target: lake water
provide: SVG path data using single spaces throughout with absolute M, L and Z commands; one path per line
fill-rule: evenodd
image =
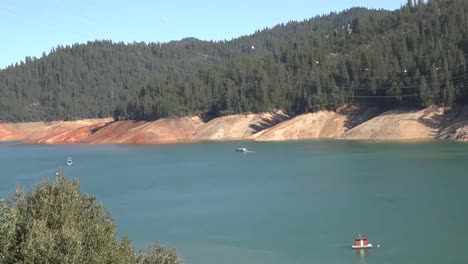
M 348 263 L 401 263 L 416 264 L 439 263 L 468 263 L 468 145 L 448 142 L 381 143 L 336 141 L 307 141 L 274 143 L 240 142 L 137 146 L 93 145 L 56 146 L 0 143 L 0 196 L 5 197 L 11 194 L 17 184 L 28 188 L 47 177 L 53 177 L 57 167 L 63 167 L 69 177 L 79 177 L 84 192 L 94 194 L 110 211 L 116 222 L 120 234 L 130 236 L 136 248 L 144 248 L 157 240 L 168 246 L 177 248 L 185 263 L 199 264 L 238 263 L 248 264 L 301 263 L 339 264 Z M 381 245 L 366 252 L 354 251 L 350 247 L 358 232 L 368 236 L 371 243 Z M 235 153 L 234 148 L 245 147 L 256 151 L 252 153 Z M 73 167 L 65 164 L 68 156 L 73 157 Z

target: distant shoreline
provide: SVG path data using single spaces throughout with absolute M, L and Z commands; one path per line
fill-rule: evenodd
M 264 141 L 288 141 L 320 139 L 390 141 L 407 141 L 437 139 L 460 141 L 464 142 L 468 141 L 468 107 L 463 106 L 451 109 L 432 107 L 421 109 L 395 109 L 381 113 L 374 109 L 362 109 L 344 112 L 322 111 L 294 116 L 290 116 L 282 111 L 256 114 L 240 114 L 217 117 L 207 122 L 196 116 L 175 118 L 166 118 L 153 121 L 115 121 L 111 118 L 99 119 L 87 119 L 75 121 L 34 122 L 20 123 L 6 123 L 0 124 L 0 142 L 19 142 L 37 144 L 160 144 L 193 143 L 207 141 L 230 141 L 241 140 Z

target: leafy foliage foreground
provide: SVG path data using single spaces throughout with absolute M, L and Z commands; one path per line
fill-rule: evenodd
M 120 264 L 140 263 L 145 264 L 174 264 L 181 263 L 174 250 L 167 250 L 158 243 L 147 252 L 136 253 L 132 247 L 128 238 L 118 239 L 115 224 L 109 212 L 91 195 L 81 193 L 79 184 L 77 180 L 71 181 L 60 172 L 55 179 L 45 181 L 36 186 L 28 193 L 24 193 L 18 187 L 14 195 L 6 200 L 0 200 L 0 264 L 30 264 L 34 263 L 63 264 L 74 264 L 78 263 L 95 264 L 107 263 Z

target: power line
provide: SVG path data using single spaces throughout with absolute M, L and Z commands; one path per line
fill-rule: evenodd
M 361 98 L 363 99 L 368 98 L 366 99 L 373 98 L 377 99 L 380 98 L 393 98 L 410 97 L 415 97 L 420 96 L 420 93 L 413 93 L 415 94 L 397 95 L 383 95 L 365 96 L 352 96 L 354 95 L 349 96 L 345 96 L 345 97 L 350 98 Z

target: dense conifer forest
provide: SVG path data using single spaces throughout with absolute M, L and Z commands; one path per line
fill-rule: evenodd
M 193 38 L 165 43 L 118 43 L 107 40 L 58 47 L 39 58 L 28 57 L 23 61 L 0 71 L 0 121 L 68 120 L 111 116 L 122 118 L 151 120 L 163 117 L 199 114 L 214 116 L 245 112 L 261 112 L 279 108 L 296 114 L 325 109 L 336 109 L 346 104 L 374 103 L 386 108 L 401 106 L 423 107 L 435 104 L 446 106 L 468 99 L 468 76 L 466 61 L 468 53 L 468 0 L 444 0 L 414 1 L 408 0 L 407 4 L 394 11 L 355 8 L 312 18 L 301 22 L 290 22 L 258 31 L 251 35 L 227 41 L 203 41 Z

